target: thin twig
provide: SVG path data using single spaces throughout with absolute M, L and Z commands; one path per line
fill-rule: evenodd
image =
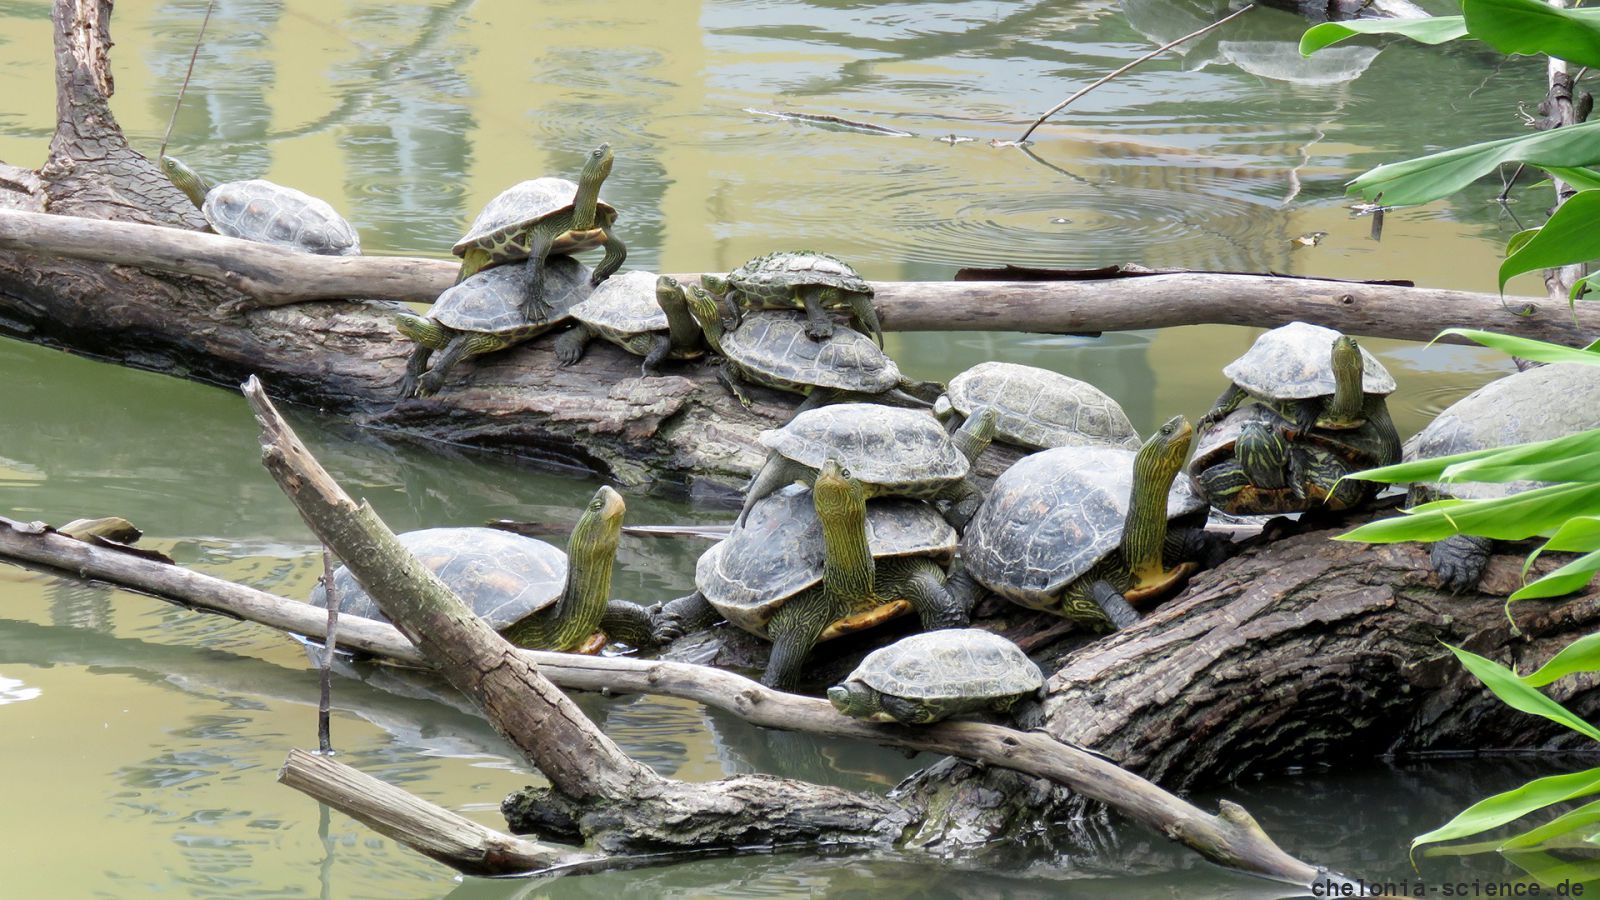
M 323 559 L 325 594 L 327 609 L 327 621 L 324 639 L 324 648 L 320 665 L 320 693 L 318 717 L 319 751 L 325 755 L 330 755 L 334 752 L 331 743 L 330 722 L 332 665 L 336 648 L 339 611 L 335 586 L 333 556 L 330 549 L 324 544 L 322 555 Z
M 1039 117 L 1023 134 L 1016 143 L 1026 142 L 1036 128 L 1053 115 L 1092 90 L 1112 80 L 1140 64 L 1161 54 L 1178 45 L 1209 32 L 1253 9 L 1255 4 L 1251 3 L 1219 20 L 1165 44 L 1114 71 L 1085 87 Z
M 165 155 L 165 150 L 167 145 L 195 66 L 198 53 L 202 45 L 204 34 L 215 5 L 216 0 L 210 0 L 200 27 L 184 79 L 180 87 L 158 156 Z

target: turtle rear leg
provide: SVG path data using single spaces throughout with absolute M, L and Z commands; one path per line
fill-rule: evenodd
M 793 598 L 775 613 L 767 628 L 773 642 L 768 664 L 761 680 L 763 684 L 781 690 L 792 690 L 799 682 L 805 660 L 834 616 L 823 589 L 817 588 L 800 597 Z
M 563 367 L 570 366 L 578 362 L 584 354 L 588 343 L 597 336 L 596 332 L 581 323 L 575 323 L 573 327 L 561 335 L 555 342 L 554 351 L 559 363 Z
M 1210 425 L 1219 421 L 1237 409 L 1248 396 L 1244 390 L 1237 385 L 1231 383 L 1220 396 L 1211 409 L 1201 417 L 1194 427 L 1197 432 Z
M 880 349 L 884 346 L 883 332 L 871 296 L 863 293 L 849 292 L 841 295 L 849 305 L 856 327 L 864 333 L 872 337 Z
M 746 409 L 750 409 L 753 405 L 752 401 L 744 389 L 744 381 L 731 364 L 724 360 L 716 368 L 716 378 L 740 403 Z
M 958 607 L 967 617 L 970 623 L 971 610 L 988 595 L 989 591 L 974 579 L 958 558 L 944 584 L 946 590 Z
M 1104 578 L 1100 578 L 1087 585 L 1080 582 L 1072 587 L 1063 599 L 1063 606 L 1071 618 L 1079 618 L 1071 614 L 1073 607 L 1083 608 L 1082 600 L 1086 599 L 1106 617 L 1114 630 L 1120 630 L 1137 622 L 1140 616 L 1126 600 L 1121 590 Z M 1080 591 L 1081 595 L 1074 597 L 1072 593 Z
M 946 574 L 939 564 L 925 557 L 880 560 L 877 564 L 874 575 L 875 593 L 884 598 L 903 598 L 911 603 L 926 631 L 968 627 L 970 618 L 966 607 L 953 596 L 946 583 Z
M 1457 534 L 1434 543 L 1430 548 L 1430 560 L 1444 587 L 1454 593 L 1475 589 L 1487 566 L 1493 544 L 1492 540 L 1476 536 Z
M 902 724 L 909 725 L 920 725 L 929 724 L 945 717 L 930 710 L 927 705 L 889 695 L 881 695 L 878 699 L 878 704 L 881 710 Z
M 608 228 L 605 232 L 605 240 L 603 245 L 605 252 L 601 262 L 593 269 L 589 280 L 591 287 L 599 285 L 621 268 L 626 258 L 626 248 L 623 242 Z
M 795 481 L 804 481 L 808 483 L 815 480 L 815 471 L 786 458 L 776 451 L 770 451 L 763 466 L 753 478 L 746 492 L 745 500 L 737 521 L 740 526 L 744 524 L 749 512 L 758 501 Z
M 600 620 L 600 629 L 610 638 L 636 648 L 647 648 L 655 645 L 655 630 L 650 611 L 638 604 L 621 600 L 609 600 Z
M 835 325 L 823 307 L 829 302 L 838 303 L 843 302 L 838 288 L 812 287 L 798 290 L 807 317 L 806 334 L 814 340 L 824 340 L 833 336 Z

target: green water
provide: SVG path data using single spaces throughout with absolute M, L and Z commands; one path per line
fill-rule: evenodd
M 1341 183 L 1371 165 L 1426 149 L 1517 132 L 1510 111 L 1541 94 L 1542 70 L 1532 61 L 1497 65 L 1478 50 L 1401 45 L 1295 63 L 1296 18 L 1263 9 L 1179 56 L 1145 66 L 1091 94 L 1040 130 L 1028 151 L 991 147 L 1086 82 L 1217 15 L 1215 7 L 1168 0 L 1100 2 L 500 2 L 328 3 L 219 0 L 170 148 L 213 179 L 268 177 L 325 197 L 358 225 L 366 251 L 442 256 L 479 206 L 510 183 L 545 172 L 571 174 L 588 147 L 610 140 L 619 160 L 605 193 L 621 209 L 631 266 L 677 272 L 727 268 L 770 248 L 807 246 L 841 254 L 873 279 L 945 279 L 963 265 L 1095 266 L 1114 262 L 1403 279 L 1435 287 L 1489 290 L 1503 239 L 1519 227 L 1482 186 L 1455 201 L 1390 214 L 1382 242 L 1347 210 Z M 298 644 L 264 628 L 181 612 L 153 600 L 0 565 L 0 756 L 8 765 L 0 821 L 0 881 L 6 896 L 776 896 L 881 892 L 926 896 L 1277 896 L 1276 890 L 1217 871 L 1143 830 L 1117 825 L 1101 852 L 1023 847 L 989 870 L 934 866 L 914 857 L 757 856 L 535 883 L 464 880 L 335 814 L 321 835 L 317 805 L 272 780 L 287 749 L 314 743 L 316 681 Z M 22 520 L 124 514 L 146 529 L 146 543 L 204 571 L 289 595 L 304 595 L 320 565 L 303 524 L 259 466 L 254 426 L 235 393 L 0 341 L 0 510 Z M 1524 773 L 1454 767 L 1278 777 L 1232 790 L 1291 851 L 1357 875 L 1403 878 L 1406 842 L 1477 796 L 1518 783 Z M 399 442 L 300 410 L 295 423 L 336 476 L 399 529 L 508 517 L 569 524 L 594 482 L 456 448 Z M 1122 402 L 1142 430 L 1177 412 L 1199 415 L 1223 386 L 1217 370 L 1253 340 L 1253 330 L 1210 327 L 1078 338 L 983 333 L 890 335 L 890 350 L 912 376 L 941 379 L 986 358 L 1039 364 L 1094 381 Z M 345 761 L 492 825 L 500 796 L 534 779 L 482 722 L 445 707 L 340 681 L 334 734 Z M 924 762 L 865 746 L 764 732 L 673 700 L 581 701 L 627 750 L 668 775 L 693 780 L 760 770 L 881 791 Z M 159 147 L 206 1 L 123 3 L 114 16 L 115 114 L 138 148 Z M 0 160 L 38 165 L 54 123 L 47 2 L 0 2 Z M 1402 385 L 1390 404 L 1404 432 L 1507 366 L 1487 351 L 1367 340 Z M 698 546 L 685 541 L 626 539 L 615 583 L 618 595 L 651 602 L 687 591 Z M 630 522 L 721 521 L 728 513 L 630 494 Z M 894 137 L 780 121 L 746 108 L 837 115 L 916 133 Z M 1537 217 L 1543 197 L 1511 210 Z M 1327 231 L 1316 248 L 1291 239 Z

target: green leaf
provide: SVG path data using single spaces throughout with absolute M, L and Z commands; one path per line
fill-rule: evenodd
M 1583 297 L 1592 290 L 1591 279 L 1594 276 L 1586 276 L 1577 280 L 1569 293 L 1569 301 L 1575 302 Z
M 1505 252 L 1508 257 L 1514 254 L 1540 233 L 1540 228 L 1532 228 L 1520 231 L 1513 235 L 1507 242 Z
M 1600 730 L 1537 690 L 1525 684 L 1509 669 L 1491 660 L 1465 650 L 1446 644 L 1466 669 L 1481 681 L 1503 702 L 1517 710 L 1546 718 L 1600 742 Z M 1586 793 L 1600 792 L 1600 784 L 1596 784 L 1593 790 Z M 1590 774 L 1598 774 L 1600 770 L 1591 770 Z
M 1553 177 L 1563 181 L 1579 192 L 1600 189 L 1600 171 L 1590 168 L 1579 168 L 1557 167 L 1540 167 Z
M 1447 465 L 1436 480 L 1455 482 L 1485 482 L 1502 483 L 1526 480 L 1537 481 L 1600 482 L 1600 429 L 1591 429 L 1549 440 L 1490 449 L 1491 453 L 1477 455 L 1472 459 Z
M 1545 363 L 1576 362 L 1591 365 L 1600 365 L 1600 350 L 1588 348 L 1579 349 L 1557 344 L 1492 332 L 1462 328 L 1450 328 L 1441 331 L 1435 340 L 1448 335 L 1459 336 L 1507 354 Z
M 1562 10 L 1535 0 L 1462 0 L 1462 9 L 1469 34 L 1506 54 L 1543 54 L 1566 60 L 1574 65 L 1600 66 L 1600 20 L 1596 19 L 1594 10 Z
M 1572 891 L 1576 886 L 1590 884 L 1600 878 L 1600 860 L 1590 859 L 1568 860 L 1546 852 L 1524 851 L 1511 851 L 1504 853 L 1504 858 L 1521 868 L 1530 876 L 1554 891 L 1558 891 L 1564 884 Z
M 1547 574 L 1513 593 L 1508 599 L 1514 601 L 1562 596 L 1581 589 L 1591 581 L 1595 572 L 1600 570 L 1600 552 L 1591 552 Z
M 1595 227 L 1600 215 L 1600 191 L 1586 191 L 1575 194 L 1559 207 L 1542 228 L 1538 229 L 1526 242 L 1513 248 L 1508 244 L 1508 255 L 1499 268 L 1499 289 L 1503 293 L 1507 281 L 1515 275 L 1546 268 L 1553 268 L 1600 258 L 1600 227 Z
M 1447 501 L 1422 505 L 1404 515 L 1369 522 L 1339 536 L 1338 540 L 1384 543 L 1411 541 L 1435 541 L 1460 533 L 1505 540 L 1519 540 L 1554 531 L 1568 519 L 1600 510 L 1600 484 L 1559 484 L 1526 491 L 1506 497 L 1472 501 Z
M 1362 471 L 1345 476 L 1352 479 L 1394 484 L 1407 484 L 1419 481 L 1439 481 L 1447 469 L 1454 465 L 1503 453 L 1508 448 L 1492 447 L 1443 456 L 1409 461 Z
M 1537 670 L 1519 679 L 1531 687 L 1542 687 L 1570 674 L 1600 671 L 1600 632 L 1573 641 Z
M 1554 804 L 1600 792 L 1600 768 L 1586 771 L 1537 779 L 1511 791 L 1489 797 L 1472 805 L 1441 827 L 1416 837 L 1412 842 L 1413 849 L 1420 845 L 1475 835 L 1515 820 L 1530 813 Z
M 1549 840 L 1600 823 L 1600 800 L 1583 805 L 1546 823 L 1507 839 L 1500 844 L 1498 849 L 1502 851 L 1535 848 Z
M 1303 56 L 1309 56 L 1318 50 L 1361 34 L 1397 34 L 1424 44 L 1436 45 L 1454 40 L 1466 34 L 1465 19 L 1461 16 L 1443 16 L 1427 18 L 1407 18 L 1369 19 L 1322 23 L 1309 28 L 1301 38 L 1299 49 Z
M 1574 168 L 1600 164 L 1600 120 L 1578 125 L 1461 147 L 1417 158 L 1379 166 L 1359 176 L 1348 185 L 1349 191 L 1371 201 L 1381 192 L 1385 205 L 1408 205 L 1424 203 L 1453 194 L 1505 163 L 1523 162 L 1543 168 L 1554 166 Z

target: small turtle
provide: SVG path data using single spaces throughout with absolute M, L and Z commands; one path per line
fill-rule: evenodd
M 1203 431 L 1188 470 L 1199 490 L 1212 506 L 1234 515 L 1276 514 L 1317 510 L 1338 511 L 1353 508 L 1371 499 L 1380 485 L 1346 478 L 1357 471 L 1397 462 L 1400 455 L 1400 444 L 1385 405 L 1374 406 L 1367 421 L 1358 428 L 1340 430 L 1316 428 L 1302 432 L 1274 408 L 1249 403 Z
M 701 278 L 706 288 L 729 302 L 737 322 L 742 310 L 803 309 L 807 316 L 806 334 L 820 341 L 834 334 L 834 325 L 826 311 L 834 309 L 849 310 L 857 329 L 871 335 L 881 349 L 883 342 L 882 330 L 872 301 L 874 290 L 849 264 L 831 255 L 812 251 L 778 251 L 753 258 L 726 275 L 707 274 Z
M 694 359 L 705 355 L 705 345 L 698 325 L 688 310 L 679 283 L 669 276 L 636 271 L 616 275 L 594 290 L 588 299 L 569 310 L 577 324 L 556 340 L 555 352 L 562 366 L 574 365 L 582 356 L 589 341 L 600 336 L 643 359 L 642 375 L 659 375 L 659 364 L 666 359 Z
M 807 396 L 801 411 L 836 399 L 886 396 L 908 405 L 927 405 L 897 388 L 906 383 L 896 364 L 866 337 L 852 330 L 839 330 L 826 339 L 814 340 L 805 335 L 805 315 L 790 311 L 772 311 L 747 315 L 736 329 L 725 330 L 716 298 L 698 285 L 682 285 L 684 297 L 710 348 L 726 360 L 718 370 L 718 379 L 748 408 L 752 402 L 741 386 L 746 381 Z
M 226 236 L 277 245 L 321 255 L 356 255 L 360 254 L 359 237 L 355 229 L 326 202 L 297 190 L 262 179 L 228 182 L 212 186 L 181 161 L 169 156 L 161 156 L 162 171 L 199 209 L 213 232 Z
M 1351 338 L 1331 329 L 1297 321 L 1263 333 L 1246 353 L 1222 370 L 1231 383 L 1200 423 L 1201 430 L 1226 416 L 1250 398 L 1275 408 L 1302 431 L 1315 427 L 1336 430 L 1359 428 L 1397 387 L 1384 366 Z
M 462 360 L 510 347 L 559 327 L 569 319 L 572 307 L 590 295 L 588 268 L 568 257 L 557 257 L 549 261 L 540 276 L 546 283 L 544 292 L 551 315 L 537 322 L 526 317 L 521 309 L 525 293 L 525 273 L 514 268 L 499 267 L 481 271 L 442 293 L 424 317 L 411 313 L 396 314 L 396 328 L 417 344 L 400 387 L 400 399 L 430 396 L 439 390 L 447 374 Z M 428 368 L 429 359 L 436 350 L 440 354 Z
M 775 493 L 755 506 L 745 523 L 701 556 L 696 567 L 697 592 L 666 604 L 656 620 L 656 638 L 662 642 L 722 619 L 774 643 L 763 683 L 788 690 L 798 682 L 804 660 L 817 642 L 866 628 L 914 609 L 927 629 L 967 626 L 967 614 L 946 589 L 946 568 L 956 549 L 956 533 L 928 503 L 889 497 L 868 502 L 863 484 L 833 459 L 825 461 L 810 491 L 793 488 Z
M 912 725 L 928 724 L 954 715 L 976 712 L 1007 713 L 1019 701 L 1039 696 L 1045 683 L 1042 672 L 1014 642 L 984 630 L 968 628 L 935 631 L 909 636 L 869 654 L 843 682 L 828 689 L 829 701 L 840 713 L 869 721 Z
M 1023 458 L 999 477 L 963 535 L 961 553 L 965 568 L 957 595 L 967 592 L 966 577 L 1013 602 L 1094 626 L 1122 628 L 1139 618 L 1129 603 L 1154 598 L 1176 588 L 1195 567 L 1194 560 L 1206 549 L 1203 528 L 1207 506 L 1181 472 L 1193 431 L 1182 415 L 1165 422 L 1137 452 L 1106 446 L 1065 447 L 1041 451 Z
M 603 246 L 606 254 L 590 275 L 590 286 L 597 286 L 620 268 L 626 257 L 626 247 L 612 230 L 618 211 L 599 197 L 600 186 L 611 171 L 614 157 L 608 144 L 602 144 L 590 153 L 577 183 L 562 178 L 546 177 L 521 182 L 489 201 L 465 234 L 451 250 L 463 260 L 457 283 L 489 266 L 527 259 L 523 314 L 532 321 L 541 321 L 552 312 L 543 295 L 540 273 L 548 256 L 572 254 Z
M 979 364 L 951 378 L 944 395 L 935 403 L 934 413 L 955 428 L 978 407 L 989 407 L 995 415 L 995 439 L 1033 450 L 1089 444 L 1105 444 L 1135 449 L 1141 444 L 1139 435 L 1118 403 L 1093 385 L 1044 368 L 994 361 Z
M 643 607 L 624 601 L 608 600 L 613 564 L 626 506 L 621 496 L 607 486 L 595 493 L 572 532 L 567 553 L 543 541 L 490 528 L 472 527 L 427 529 L 399 534 L 399 541 L 477 613 L 511 643 L 525 648 L 592 653 L 598 652 L 610 637 L 637 647 L 650 646 L 653 640 L 650 615 Z M 378 604 L 343 565 L 334 572 L 335 595 L 341 612 L 386 621 Z M 326 607 L 326 587 L 320 583 L 312 592 L 311 603 Z
M 1600 368 L 1575 362 L 1536 367 L 1493 381 L 1448 407 L 1404 445 L 1404 460 L 1410 461 L 1530 442 L 1546 441 L 1600 427 Z M 1475 588 L 1482 576 L 1493 546 L 1491 539 L 1460 533 L 1431 544 L 1430 563 L 1446 588 L 1457 592 Z M 1415 483 L 1407 500 L 1411 506 L 1440 499 L 1483 500 L 1504 497 L 1546 485 L 1542 482 L 1521 481 L 1501 483 L 1471 482 Z
M 781 428 L 763 431 L 758 439 L 769 451 L 764 465 L 751 481 L 739 519 L 742 524 L 755 504 L 790 482 L 811 483 L 827 457 L 837 458 L 862 483 L 869 497 L 889 496 L 952 501 L 946 516 L 957 529 L 963 527 L 982 500 L 981 490 L 967 478 L 970 466 L 988 445 L 993 429 L 993 417 L 981 411 L 953 441 L 936 419 L 926 412 L 864 403 L 842 403 L 800 412 Z

